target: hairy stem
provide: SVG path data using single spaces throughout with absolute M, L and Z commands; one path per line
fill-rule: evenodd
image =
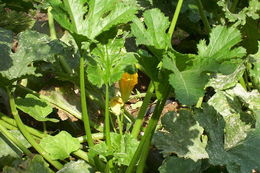
M 131 133 L 134 138 L 137 138 L 141 129 L 142 124 L 143 122 L 143 118 L 145 115 L 147 109 L 149 105 L 152 95 L 153 95 L 154 87 L 151 81 L 149 85 L 149 86 L 141 107 L 138 113 L 137 119 L 136 120 L 133 126 L 132 132 Z
M 87 110 L 87 106 L 85 90 L 85 77 L 84 62 L 84 58 L 85 57 L 81 56 L 80 61 L 80 94 L 81 101 L 82 117 L 83 121 L 88 144 L 90 147 L 94 146 L 94 143 L 92 138 L 90 126 L 89 117 Z
M 199 10 L 200 15 L 203 23 L 205 27 L 206 32 L 209 33 L 211 29 L 211 27 L 210 26 L 204 10 L 201 0 L 196 0 Z
M 45 152 L 43 148 L 35 141 L 31 135 L 27 130 L 19 116 L 13 96 L 10 92 L 9 89 L 7 92 L 9 96 L 9 102 L 12 114 L 13 115 L 19 129 L 24 136 L 30 144 L 34 147 L 37 152 L 41 154 L 44 158 L 58 170 L 62 168 L 63 166 L 60 162 L 52 160 L 49 155 L 49 154 Z
M 55 28 L 53 16 L 51 12 L 52 8 L 53 7 L 49 6 L 47 12 L 48 10 L 48 21 L 50 33 L 50 37 L 52 40 L 57 39 Z
M 109 106 L 109 88 L 108 84 L 106 84 L 106 88 L 105 103 L 105 133 L 106 143 L 110 149 L 111 146 L 110 130 L 110 121 Z
M 141 160 L 146 160 L 147 155 L 142 155 L 142 151 L 144 150 L 144 146 L 146 142 L 151 140 L 151 136 L 152 137 L 158 122 L 162 111 L 168 96 L 170 89 L 169 90 L 169 85 L 167 85 L 167 90 L 161 99 L 159 99 L 157 103 L 153 114 L 146 129 L 145 128 L 144 136 L 143 136 L 133 157 L 128 168 L 127 167 L 126 173 L 130 173 L 134 172 L 134 168 L 139 159 L 140 156 L 141 158 Z M 144 162 L 141 163 L 145 164 Z M 150 142 L 149 143 L 150 145 Z M 145 158 L 142 158 L 143 157 Z M 142 165 L 141 166 L 142 168 Z
M 172 20 L 168 33 L 170 37 L 171 39 L 173 34 L 173 33 L 175 29 L 176 24 L 178 19 L 179 14 L 182 6 L 183 0 L 178 0 L 177 6 L 175 10 L 174 16 L 173 16 Z

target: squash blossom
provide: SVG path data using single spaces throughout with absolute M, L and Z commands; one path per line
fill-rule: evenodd
M 138 73 L 130 74 L 126 72 L 125 73 L 124 72 L 120 81 L 119 80 L 119 84 L 121 95 L 121 97 L 124 102 L 128 101 L 129 95 L 130 97 L 131 92 L 136 84 L 138 83 Z

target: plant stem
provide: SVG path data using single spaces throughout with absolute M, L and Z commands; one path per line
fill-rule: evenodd
M 11 129 L 17 129 L 17 125 L 15 120 L 5 115 L 0 112 L 0 118 L 3 120 L 0 120 L 1 123 L 2 121 L 2 126 L 3 124 L 6 128 Z M 44 137 L 44 133 L 40 131 L 26 125 L 24 125 L 29 133 L 30 133 L 37 137 L 42 138 Z
M 89 120 L 89 116 L 87 111 L 87 107 L 85 89 L 85 77 L 84 62 L 84 58 L 85 57 L 81 56 L 80 61 L 80 94 L 81 99 L 82 117 L 83 121 L 86 135 L 87 136 L 87 140 L 89 147 L 95 146 L 94 145 L 94 144 L 91 133 L 90 125 Z
M 142 156 L 139 162 L 136 173 L 143 173 L 144 171 L 146 160 L 149 153 L 150 147 L 151 139 L 150 139 L 146 141 L 143 147 L 144 148 L 142 154 L 141 154 Z
M 16 138 L 3 126 L 2 125 L 1 120 L 0 122 L 0 132 L 2 133 L 10 140 L 18 147 L 22 150 L 25 155 L 26 153 L 26 155 L 31 157 L 32 155 L 32 153 Z
M 200 97 L 198 101 L 197 102 L 196 106 L 194 107 L 198 108 L 201 108 L 203 101 L 203 97 Z
M 52 8 L 53 7 L 49 6 L 47 12 L 48 10 L 48 21 L 50 33 L 50 37 L 52 40 L 57 39 L 55 28 L 53 16 L 51 12 Z
M 95 140 L 99 140 L 104 138 L 104 134 L 102 133 L 93 133 L 92 135 L 92 139 Z M 80 142 L 81 143 L 85 142 L 86 140 L 87 142 L 87 136 L 79 136 L 81 137 L 77 137 L 77 138 Z
M 163 95 L 161 99 L 159 99 L 157 103 L 153 114 L 146 129 L 145 130 L 144 136 L 143 136 L 133 157 L 128 168 L 127 167 L 126 173 L 130 173 L 134 172 L 134 168 L 139 159 L 140 156 L 142 161 L 143 160 L 146 160 L 147 155 L 141 155 L 143 148 L 145 144 L 148 140 L 151 140 L 151 136 L 152 137 L 158 122 L 162 111 L 168 96 L 170 89 L 169 90 L 169 85 L 167 85 L 167 92 Z M 146 157 L 144 158 L 141 157 Z M 142 168 L 142 165 L 141 166 Z
M 109 88 L 108 84 L 106 84 L 106 88 L 105 103 L 105 133 L 106 143 L 110 149 L 111 146 L 110 130 L 110 122 L 109 118 L 110 120 L 109 107 Z
M 44 158 L 58 170 L 62 168 L 63 166 L 60 162 L 52 160 L 49 155 L 49 154 L 45 152 L 43 148 L 37 143 L 36 142 L 27 130 L 19 116 L 13 96 L 7 88 L 7 92 L 9 96 L 9 102 L 12 114 L 13 115 L 19 129 L 24 136 L 30 144 L 34 147 L 37 152 L 41 154 Z
M 209 33 L 211 29 L 211 27 L 210 26 L 204 10 L 201 0 L 196 0 L 197 2 L 197 7 L 198 5 L 200 15 L 203 23 L 205 27 L 206 32 Z
M 177 6 L 175 10 L 174 16 L 173 16 L 172 20 L 168 33 L 170 37 L 171 39 L 173 34 L 173 33 L 175 29 L 176 24 L 178 19 L 179 14 L 182 6 L 183 0 L 178 0 Z
M 120 115 L 116 115 L 118 123 L 119 131 L 120 135 L 123 135 L 123 129 L 122 124 L 123 126 L 121 119 L 120 120 Z
M 244 79 L 243 76 L 239 79 L 239 82 L 243 87 L 247 92 L 247 87 Z
M 143 116 L 144 118 L 147 109 L 149 105 L 152 95 L 153 95 L 154 87 L 152 82 L 150 82 L 149 86 L 141 107 L 138 113 L 137 119 L 136 120 L 133 126 L 132 132 L 131 133 L 134 138 L 137 138 L 139 134 L 143 121 Z

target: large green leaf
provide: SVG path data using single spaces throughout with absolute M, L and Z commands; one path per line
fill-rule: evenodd
M 74 0 L 63 0 L 65 1 L 57 0 L 48 0 L 53 8 L 52 12 L 56 20 L 65 28 L 71 32 L 77 34 L 86 36 L 90 39 L 95 39 L 95 37 L 99 35 L 103 32 L 108 30 L 112 27 L 118 24 L 126 23 L 132 20 L 137 9 L 132 3 L 127 3 L 117 0 L 80 0 L 82 1 Z
M 169 19 L 158 9 L 152 9 L 144 12 L 143 16 L 144 18 L 144 24 L 142 23 L 140 19 L 136 18 L 133 20 L 133 24 L 131 24 L 131 29 L 133 34 L 136 38 L 136 42 L 138 45 L 142 44 L 144 45 L 153 47 L 157 49 L 162 49 L 166 50 L 169 47 L 170 43 L 170 37 L 166 32 L 169 26 Z
M 14 166 L 16 167 L 10 167 L 8 166 L 4 167 L 3 172 L 4 173 L 39 173 L 53 173 L 53 172 L 49 167 L 48 168 L 49 164 L 45 162 L 41 155 L 35 155 L 32 159 L 28 159 L 20 163 L 14 163 Z
M 194 62 L 194 66 L 202 71 L 203 71 L 217 72 L 221 70 L 219 68 L 221 63 L 225 61 L 229 61 L 234 58 L 239 58 L 243 57 L 246 53 L 246 51 L 244 48 L 240 47 L 233 48 L 235 45 L 241 41 L 241 35 L 238 29 L 232 27 L 228 28 L 227 27 L 219 25 L 212 29 L 211 34 L 210 32 L 209 44 L 207 45 L 205 40 L 201 40 L 197 46 L 198 48 L 198 54 Z
M 163 67 L 174 72 L 174 73 L 170 74 L 169 78 L 169 82 L 171 85 L 175 90 L 176 97 L 180 102 L 184 104 L 191 105 L 196 104 L 199 98 L 203 96 L 204 94 L 204 86 L 206 85 L 207 81 L 207 77 L 205 74 L 201 74 L 198 70 L 193 70 L 179 71 L 179 70 L 176 65 L 175 61 L 175 57 L 172 53 L 168 53 L 168 57 L 165 56 L 163 59 Z
M 159 172 L 162 173 L 200 173 L 201 167 L 201 161 L 194 162 L 193 160 L 189 159 L 179 158 L 175 156 L 169 156 L 164 160 L 162 164 L 159 168 Z
M 65 131 L 61 131 L 60 133 L 54 136 L 49 136 L 45 137 L 41 140 L 40 145 L 45 151 L 49 153 L 51 158 L 54 160 L 60 159 L 62 160 L 68 157 L 69 157 L 70 153 L 79 149 L 80 147 L 80 143 L 78 140 L 78 139 L 72 137 L 69 133 Z
M 83 160 L 80 160 L 76 161 L 70 161 L 69 163 L 65 164 L 63 168 L 56 173 L 94 173 L 94 169 L 88 164 L 84 161 Z
M 97 47 L 92 50 L 91 55 L 93 55 L 93 58 L 90 58 L 88 62 L 87 70 L 88 78 L 92 84 L 96 85 L 100 87 L 105 84 L 111 85 L 115 82 L 119 80 L 124 72 L 125 67 L 135 64 L 137 61 L 132 53 L 125 52 L 124 48 L 123 50 L 124 44 L 124 39 L 118 39 L 114 38 L 116 39 L 111 39 L 107 44 L 103 44 L 101 43 L 97 44 Z
M 19 109 L 26 113 L 38 121 L 47 121 L 58 122 L 59 120 L 52 118 L 46 118 L 53 110 L 51 106 L 46 102 L 31 94 L 28 94 L 24 97 L 26 98 L 20 98 L 16 99 L 16 104 L 18 108 Z
M 189 158 L 195 161 L 201 159 L 208 158 L 208 155 L 205 149 L 207 144 L 207 139 L 203 134 L 203 128 L 194 120 L 192 112 L 185 110 L 180 110 L 180 113 L 178 114 L 170 112 L 163 116 L 162 121 L 163 130 L 155 133 L 153 138 L 153 142 L 158 149 L 162 150 L 161 152 L 166 156 L 175 153 L 180 157 Z
M 224 149 L 224 131 L 225 123 L 223 117 L 216 112 L 214 108 L 204 105 L 203 107 L 204 111 L 196 110 L 196 118 L 201 126 L 204 127 L 205 131 L 209 138 L 208 144 L 206 149 L 209 156 L 209 160 L 211 164 L 216 165 L 227 166 L 229 173 L 243 173 L 250 172 L 253 170 L 259 170 L 260 166 L 258 159 L 257 159 L 260 153 L 259 144 L 260 146 L 260 132 L 258 128 L 248 133 L 247 137 L 242 141 L 235 146 L 227 150 Z
M 208 104 L 214 107 L 215 110 L 221 115 L 222 115 L 225 121 L 225 148 L 230 148 L 236 146 L 237 144 L 245 139 L 250 129 L 251 131 L 251 125 L 253 124 L 249 124 L 245 122 L 243 122 L 242 118 L 245 117 L 250 117 L 250 115 L 243 112 L 242 107 L 239 100 L 233 96 L 230 95 L 223 91 L 218 91 L 208 102 Z
M 14 81 L 28 75 L 40 75 L 35 73 L 36 68 L 33 63 L 38 61 L 53 62 L 55 61 L 55 55 L 61 54 L 60 46 L 54 43 L 56 41 L 51 41 L 48 36 L 34 31 L 27 31 L 23 32 L 18 35 L 18 46 L 16 52 L 12 53 L 12 47 L 13 37 L 11 32 L 0 28 L 0 34 L 1 32 L 0 41 L 0 51 L 4 53 L 0 57 L 0 77 L 1 85 L 5 84 L 9 84 Z

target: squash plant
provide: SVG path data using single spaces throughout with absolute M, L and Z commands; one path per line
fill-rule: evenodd
M 3 172 L 53 172 L 53 170 L 60 172 L 125 172 L 129 173 L 149 171 L 147 160 L 151 144 L 158 149 L 163 159 L 159 172 L 206 172 L 212 169 L 233 173 L 257 172 L 260 168 L 258 160 L 260 139 L 259 130 L 260 95 L 259 90 L 259 51 L 253 54 L 247 54 L 247 50 L 239 44 L 244 40 L 238 26 L 245 24 L 246 19 L 238 17 L 232 13 L 236 8 L 238 1 L 232 2 L 231 13 L 223 0 L 217 3 L 222 7 L 230 26 L 220 25 L 214 26 L 210 23 L 200 0 L 196 1 L 205 32 L 209 35 L 209 40 L 199 40 L 196 53 L 184 54 L 175 50 L 172 41 L 177 21 L 186 2 L 178 0 L 172 21 L 158 8 L 145 9 L 142 14 L 136 0 L 48 0 L 48 19 L 51 37 L 31 30 L 20 32 L 17 36 L 9 30 L 0 27 L 0 95 L 5 96 L 7 109 L 0 112 L 0 145 L 6 148 L 0 151 L 0 159 L 4 167 Z M 45 74 L 46 69 L 51 70 L 58 79 L 71 83 L 79 89 L 81 113 L 74 104 L 68 101 L 56 91 L 45 94 L 33 91 L 26 84 L 31 77 L 39 77 Z M 77 138 L 64 130 L 52 134 L 46 130 L 46 122 L 59 123 L 59 118 L 51 116 L 55 108 L 82 120 L 84 127 L 84 135 Z M 131 91 L 136 84 L 138 75 L 134 69 L 136 67 L 150 78 L 150 82 L 136 119 L 121 106 L 130 99 Z M 91 105 L 99 102 L 104 120 L 104 126 L 98 127 L 91 119 Z M 248 8 L 244 8 L 239 14 L 255 20 L 259 18 L 257 11 L 260 4 L 255 0 L 251 0 Z M 159 127 L 158 123 L 167 100 L 173 98 L 182 106 L 177 112 L 168 112 L 162 117 Z M 42 122 L 43 132 L 24 124 L 25 116 L 21 119 L 20 115 L 29 115 L 38 122 Z M 149 104 L 154 94 L 156 103 L 147 127 L 142 127 Z M 11 167 L 15 158 L 21 158 L 24 153 L 30 161 L 23 162 L 27 169 Z M 55 20 L 66 31 L 65 38 L 57 39 L 54 24 Z M 125 45 L 129 37 L 135 38 L 136 52 L 129 52 Z M 113 87 L 118 82 L 122 96 L 114 98 Z M 92 92 L 98 93 L 100 97 L 93 98 Z M 15 38 L 19 45 L 12 45 Z M 7 116 L 9 110 L 14 119 Z M 79 158 L 76 162 L 69 158 Z M 91 102 L 86 98 L 92 98 Z

